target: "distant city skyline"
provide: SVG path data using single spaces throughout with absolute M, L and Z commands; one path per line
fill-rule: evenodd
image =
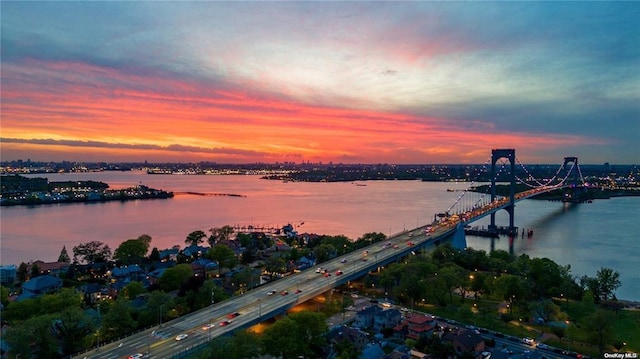
M 2 2 L 0 159 L 4 160 L 107 162 L 215 162 L 220 163 L 287 162 L 430 164 L 483 164 L 490 157 L 492 148 L 513 148 L 524 163 L 556 164 L 565 156 L 577 156 L 582 163 L 639 164 L 638 140 L 640 125 L 640 2 L 181 2 Z

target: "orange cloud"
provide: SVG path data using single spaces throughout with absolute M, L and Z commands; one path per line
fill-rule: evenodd
M 72 63 L 48 63 L 32 62 L 28 68 L 12 65 L 3 71 L 2 106 L 2 137 L 12 141 L 2 141 L 3 155 L 38 154 L 38 159 L 74 159 L 80 156 L 105 160 L 201 161 L 236 162 L 301 160 L 369 163 L 384 162 L 393 163 L 484 162 L 492 147 L 536 148 L 542 146 L 550 147 L 585 142 L 579 136 L 556 136 L 513 133 L 482 133 L 457 127 L 444 119 L 427 118 L 391 112 L 313 106 L 235 89 L 225 84 L 210 84 L 126 74 L 120 71 Z M 43 75 L 48 81 L 36 80 Z

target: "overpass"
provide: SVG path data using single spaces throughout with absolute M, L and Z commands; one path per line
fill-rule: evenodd
M 245 293 L 176 319 L 80 354 L 74 358 L 125 358 L 135 353 L 144 353 L 144 358 L 174 358 L 185 356 L 203 346 L 216 337 L 232 334 L 236 330 L 245 329 L 275 316 L 283 314 L 296 305 L 320 295 L 333 288 L 357 279 L 378 268 L 420 251 L 428 250 L 447 240 L 451 240 L 454 247 L 465 248 L 464 226 L 486 216 L 492 216 L 492 225 L 495 225 L 495 212 L 506 209 L 510 214 L 510 224 L 512 228 L 515 203 L 542 193 L 558 190 L 564 190 L 575 187 L 568 179 L 577 166 L 577 157 L 566 157 L 561 169 L 566 168 L 567 163 L 573 163 L 569 173 L 558 181 L 560 169 L 552 179 L 532 185 L 531 189 L 518 193 L 514 192 L 515 179 L 524 184 L 532 182 L 516 178 L 514 168 L 515 150 L 493 150 L 491 161 L 492 170 L 491 196 L 485 199 L 486 194 L 480 194 L 480 199 L 476 199 L 471 185 L 438 220 L 431 224 L 393 235 L 383 242 L 376 243 L 249 291 Z M 506 156 L 511 163 L 511 180 L 510 195 L 502 197 L 495 195 L 496 180 L 500 172 L 494 167 L 498 159 Z M 182 340 L 176 340 L 180 334 L 187 334 Z M 321 273 L 321 269 L 326 269 L 328 274 Z

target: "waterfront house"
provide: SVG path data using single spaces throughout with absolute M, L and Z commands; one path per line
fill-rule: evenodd
M 22 288 L 22 294 L 17 298 L 20 300 L 29 298 L 33 298 L 44 294 L 51 293 L 58 291 L 62 286 L 62 280 L 57 277 L 49 275 L 43 275 L 31 279 L 23 283 Z

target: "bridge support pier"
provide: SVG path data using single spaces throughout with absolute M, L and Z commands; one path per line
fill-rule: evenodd
M 514 218 L 515 210 L 515 183 L 516 179 L 515 172 L 515 149 L 492 149 L 491 170 L 491 202 L 496 201 L 496 167 L 495 165 L 498 160 L 502 158 L 509 160 L 510 166 L 509 176 L 510 182 L 509 201 L 510 205 L 504 208 L 509 214 L 509 231 L 515 234 Z M 490 221 L 489 230 L 498 231 L 495 222 L 495 212 L 490 214 Z
M 467 246 L 465 234 L 464 229 L 464 225 L 461 221 L 456 225 L 456 229 L 451 241 L 453 248 L 460 249 L 465 249 Z

